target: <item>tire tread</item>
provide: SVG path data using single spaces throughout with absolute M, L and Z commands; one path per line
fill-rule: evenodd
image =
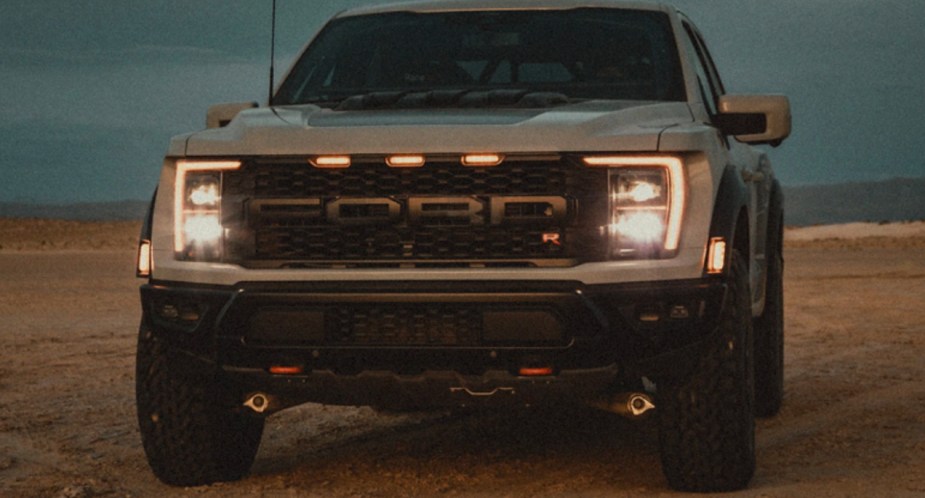
M 659 416 L 659 439 L 663 469 L 670 486 L 678 490 L 704 492 L 719 492 L 743 489 L 754 475 L 755 463 L 754 436 L 754 404 L 750 308 L 746 267 L 738 254 L 734 251 L 727 300 L 732 300 L 724 306 L 718 339 L 708 347 L 695 373 L 680 384 L 667 386 L 664 393 L 660 390 L 657 404 Z
M 136 368 L 136 399 L 139 426 L 147 459 L 155 475 L 164 483 L 177 486 L 194 486 L 241 479 L 250 470 L 263 433 L 264 419 L 234 413 L 228 406 L 226 394 L 215 373 L 208 368 L 191 367 L 192 359 L 153 336 L 143 324 L 139 335 Z

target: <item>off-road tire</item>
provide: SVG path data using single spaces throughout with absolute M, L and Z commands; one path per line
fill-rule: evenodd
M 157 477 L 166 484 L 178 486 L 193 486 L 240 479 L 249 471 L 257 451 L 264 427 L 264 419 L 233 412 L 231 408 L 232 393 L 219 381 L 215 369 L 197 364 L 195 360 L 155 337 L 145 325 L 144 319 L 139 333 L 136 363 L 136 401 L 139 426 L 144 449 L 150 466 Z
M 779 412 L 783 401 L 784 383 L 784 336 L 783 263 L 781 239 L 782 235 L 782 214 L 779 206 L 772 206 L 769 221 L 766 296 L 765 305 L 762 315 L 754 320 L 755 348 L 755 414 L 760 417 L 767 417 L 775 415 Z
M 730 491 L 745 488 L 752 477 L 755 469 L 754 366 L 748 270 L 738 252 L 734 250 L 731 256 L 727 295 L 719 323 L 718 337 L 707 346 L 695 372 L 683 380 L 658 386 L 659 441 L 663 471 L 671 488 L 684 491 L 711 492 Z

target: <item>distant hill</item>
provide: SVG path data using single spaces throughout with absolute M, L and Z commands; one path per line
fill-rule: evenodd
M 925 220 L 925 178 L 897 178 L 879 182 L 847 183 L 840 184 L 784 187 L 786 224 L 794 226 L 841 223 L 860 221 L 898 221 Z
M 0 203 L 0 218 L 33 218 L 86 221 L 109 221 L 140 220 L 144 218 L 148 205 L 148 201 L 127 200 L 123 201 L 92 203 L 52 204 L 11 203 Z
M 792 226 L 844 223 L 858 221 L 894 221 L 925 220 L 925 178 L 898 178 L 879 182 L 848 183 L 825 185 L 795 186 L 784 186 L 786 209 L 786 224 Z M 0 203 L 0 218 L 33 218 L 90 221 L 141 220 L 145 215 L 148 202 L 127 200 L 115 202 L 62 204 Z

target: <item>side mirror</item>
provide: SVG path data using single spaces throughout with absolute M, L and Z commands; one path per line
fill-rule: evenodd
M 210 106 L 207 112 L 206 122 L 207 128 L 217 128 L 226 126 L 242 110 L 259 107 L 257 102 L 248 102 L 246 103 L 223 103 Z
M 789 101 L 786 96 L 778 95 L 724 95 L 719 98 L 718 114 L 714 119 L 715 124 L 727 135 L 732 135 L 741 142 L 752 144 L 770 144 L 775 147 L 791 134 L 791 115 Z

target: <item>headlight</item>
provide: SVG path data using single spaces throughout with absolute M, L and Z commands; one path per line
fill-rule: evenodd
M 611 257 L 668 257 L 675 253 L 679 245 L 686 190 L 683 165 L 679 158 L 671 156 L 590 156 L 583 159 L 588 166 L 609 167 L 609 224 L 600 228 L 608 237 Z
M 175 250 L 177 258 L 188 260 L 215 261 L 221 259 L 224 234 L 221 209 L 222 171 L 236 169 L 241 165 L 240 161 L 205 161 L 179 160 L 176 167 L 174 228 Z

